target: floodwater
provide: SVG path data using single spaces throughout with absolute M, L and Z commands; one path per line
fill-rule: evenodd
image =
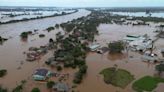
M 146 12 L 110 12 L 113 14 L 122 15 L 129 16 L 140 17 L 144 16 L 142 17 L 146 17 L 150 16 L 150 15 L 145 13 Z M 162 17 L 163 19 L 164 15 L 164 12 L 159 12 L 155 13 L 151 13 L 151 18 L 152 17 Z
M 68 11 L 61 10 L 59 11 L 40 11 L 34 12 L 30 11 L 26 12 L 22 11 L 24 12 L 0 12 L 0 22 L 7 22 L 13 20 L 22 20 L 23 18 L 27 18 L 27 19 L 31 18 L 35 18 L 39 17 L 48 16 L 56 14 L 62 14 L 62 12 L 70 13 L 76 11 L 74 10 L 68 10 L 70 11 L 66 10 Z M 11 17 L 4 15 L 1 14 L 24 14 L 25 13 L 29 15 L 23 15 L 19 16 Z M 42 13 L 42 15 L 37 15 L 33 13 Z
M 122 40 L 126 35 L 142 35 L 147 34 L 153 39 L 156 34 L 157 33 L 152 32 L 156 30 L 155 26 L 154 25 L 146 26 L 137 26 L 125 25 L 109 24 L 100 24 L 98 28 L 100 36 L 97 36 L 96 39 L 98 42 L 98 43 L 102 43 L 100 44 L 106 45 L 106 43 L 108 43 L 112 41 Z
M 42 19 L 28 21 L 26 22 L 22 22 L 14 23 L 10 24 L 0 25 L 0 34 L 2 37 L 11 38 L 2 45 L 0 45 L 0 68 L 8 69 L 7 70 L 8 72 L 6 76 L 5 77 L 0 79 L 0 84 L 1 84 L 5 87 L 9 88 L 10 89 L 14 88 L 17 84 L 19 84 L 21 80 L 30 80 L 33 72 L 34 72 L 35 69 L 42 67 L 44 67 L 44 61 L 48 59 L 48 58 L 52 56 L 54 51 L 49 51 L 41 60 L 34 62 L 29 62 L 25 61 L 26 55 L 22 53 L 26 51 L 27 51 L 29 47 L 34 46 L 39 47 L 47 44 L 50 38 L 56 39 L 55 38 L 55 34 L 60 31 L 60 32 L 64 30 L 60 29 L 62 28 L 56 29 L 50 32 L 44 31 L 43 30 L 51 26 L 53 26 L 57 23 L 59 24 L 65 22 L 70 21 L 73 19 L 75 19 L 84 16 L 86 16 L 91 13 L 90 12 L 82 9 L 75 13 L 69 15 L 54 17 Z M 35 29 L 39 29 L 38 34 L 32 35 L 29 36 L 27 42 L 22 42 L 19 36 L 21 33 L 22 32 L 28 31 L 32 31 Z M 39 38 L 39 34 L 41 34 L 42 33 L 46 35 L 44 38 Z M 44 88 L 41 87 L 41 89 L 45 90 L 46 86 L 42 87 Z M 30 86 L 29 86 L 30 88 L 32 87 Z M 26 91 L 29 92 L 31 91 Z
M 103 80 L 103 75 L 102 77 L 99 73 L 105 68 L 111 67 L 115 65 L 116 63 L 118 66 L 118 68 L 120 68 L 128 70 L 133 76 L 134 74 L 135 79 L 138 79 L 144 76 L 148 75 L 152 76 L 156 73 L 155 68 L 155 64 L 145 62 L 141 61 L 141 54 L 134 52 L 129 51 L 128 53 L 124 52 L 122 53 L 124 54 L 114 55 L 113 56 L 106 53 L 103 55 L 95 53 L 90 53 L 87 57 L 86 59 L 88 67 L 88 72 L 83 82 L 77 89 L 81 91 L 79 92 L 134 92 L 132 88 L 131 87 L 132 84 L 135 80 L 124 89 L 119 88 L 114 86 L 105 84 L 105 83 Z M 104 46 L 107 46 L 107 43 L 113 41 L 120 40 L 128 34 L 139 34 L 137 35 L 147 34 L 151 36 L 151 38 L 155 38 L 153 37 L 157 34 L 153 32 L 156 28 L 152 25 L 153 26 L 136 26 L 126 25 L 106 24 L 101 24 L 98 28 L 100 35 L 96 36 L 96 38 L 97 42 Z M 155 44 L 157 47 L 156 51 L 160 50 L 158 49 L 164 47 L 163 39 L 159 39 Z M 163 92 L 161 85 L 156 89 L 154 90 L 157 92 Z
M 11 89 L 15 87 L 20 81 L 24 79 L 28 81 L 25 87 L 25 88 L 24 92 L 30 92 L 30 91 L 32 87 L 39 87 L 42 91 L 43 92 L 50 92 L 46 89 L 46 85 L 47 84 L 38 82 L 32 81 L 31 77 L 34 70 L 41 67 L 47 68 L 53 71 L 55 71 L 55 70 L 48 67 L 44 64 L 45 60 L 53 55 L 53 51 L 49 51 L 49 53 L 42 57 L 43 58 L 39 61 L 33 62 L 26 62 L 25 60 L 25 56 L 22 52 L 27 51 L 30 46 L 37 46 L 44 45 L 48 43 L 49 38 L 55 38 L 55 34 L 60 31 L 64 31 L 61 29 L 56 29 L 50 32 L 44 31 L 43 30 L 49 26 L 53 26 L 57 23 L 59 23 L 66 22 L 79 17 L 88 15 L 91 12 L 84 10 L 79 10 L 79 12 L 72 14 L 64 16 L 60 16 L 52 18 L 48 18 L 44 19 L 25 22 L 21 22 L 17 23 L 2 25 L 0 27 L 0 32 L 1 36 L 6 37 L 11 37 L 11 39 L 10 39 L 2 45 L 0 45 L 0 68 L 4 68 L 8 70 L 8 73 L 4 78 L 0 79 L 0 84 Z M 155 72 L 155 68 L 154 70 L 155 65 L 150 63 L 142 62 L 140 58 L 142 56 L 138 53 L 129 51 L 129 53 L 123 52 L 123 55 L 120 55 L 120 57 L 109 56 L 108 53 L 103 54 L 103 55 L 95 53 L 89 53 L 86 59 L 86 62 L 88 66 L 88 71 L 83 81 L 75 90 L 75 91 L 82 92 L 133 92 L 131 86 L 134 81 L 130 84 L 124 89 L 105 84 L 104 80 L 103 82 L 103 77 L 98 73 L 105 68 L 111 67 L 117 64 L 119 69 L 120 68 L 125 69 L 135 76 L 135 79 L 138 79 L 144 76 L 149 75 L 153 76 Z M 135 26 L 127 25 L 105 24 L 101 24 L 98 28 L 100 35 L 96 36 L 96 38 L 97 42 L 101 44 L 102 46 L 106 46 L 108 42 L 119 40 L 120 40 L 125 36 L 128 34 L 147 34 L 151 36 L 152 39 L 157 34 L 152 31 L 156 30 L 155 26 L 154 25 L 148 26 Z M 19 36 L 21 32 L 34 30 L 35 29 L 39 29 L 38 34 L 33 35 L 29 36 L 29 38 L 27 42 L 23 42 L 21 41 Z M 73 86 L 72 81 L 73 75 L 75 71 L 76 70 L 69 69 L 65 69 L 61 72 L 66 73 L 70 73 L 71 75 L 70 80 L 66 81 Z M 157 52 L 160 48 L 164 48 L 163 39 L 159 39 L 156 43 L 155 45 L 157 46 Z M 46 38 L 38 38 L 40 33 L 46 34 Z M 158 92 L 163 92 L 162 87 L 158 87 L 160 88 L 154 89 Z M 23 62 L 23 64 L 20 63 Z

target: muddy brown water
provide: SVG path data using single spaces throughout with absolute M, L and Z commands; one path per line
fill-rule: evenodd
M 0 25 L 0 35 L 4 37 L 13 37 L 7 41 L 2 45 L 0 45 L 0 68 L 3 68 L 8 70 L 7 75 L 3 78 L 0 79 L 0 84 L 7 88 L 11 89 L 15 87 L 19 84 L 21 80 L 28 80 L 28 82 L 27 84 L 35 86 L 38 86 L 41 90 L 45 90 L 42 92 L 46 92 L 46 88 L 45 84 L 41 85 L 42 84 L 34 85 L 37 83 L 33 83 L 31 77 L 35 69 L 42 67 L 47 68 L 44 63 L 48 58 L 52 56 L 54 51 L 49 51 L 45 56 L 44 55 L 40 61 L 33 62 L 29 62 L 25 61 L 26 57 L 26 55 L 22 53 L 26 51 L 27 51 L 29 47 L 33 46 L 37 47 L 42 46 L 47 44 L 50 38 L 56 39 L 55 38 L 55 34 L 60 31 L 60 32 L 64 30 L 60 29 L 62 28 L 56 29 L 50 32 L 44 31 L 43 30 L 50 26 L 54 26 L 57 23 L 61 23 L 65 22 L 70 21 L 73 19 L 75 19 L 84 16 L 86 16 L 91 13 L 90 12 L 85 10 L 80 10 L 76 13 L 68 15 L 42 19 L 29 21 L 25 22 L 14 23 L 12 24 Z M 21 32 L 28 31 L 32 31 L 35 29 L 39 29 L 38 34 L 32 35 L 29 36 L 27 41 L 26 42 L 22 42 L 19 36 Z M 41 34 L 42 33 L 46 35 L 44 38 L 39 38 L 39 34 Z M 31 89 L 31 86 L 27 87 L 28 91 L 24 91 L 26 92 L 30 92 L 29 89 Z M 20 63 L 23 62 L 23 64 Z
M 38 46 L 47 44 L 49 38 L 55 38 L 55 34 L 60 31 L 64 31 L 61 29 L 57 29 L 50 32 L 42 31 L 44 29 L 50 26 L 56 25 L 54 24 L 56 23 L 60 23 L 72 20 L 72 19 L 77 18 L 81 16 L 85 16 L 91 13 L 85 10 L 80 10 L 79 12 L 69 15 L 50 18 L 45 19 L 26 22 L 18 23 L 3 25 L 0 26 L 0 34 L 5 37 L 13 37 L 13 38 L 9 40 L 2 45 L 0 45 L 0 68 L 4 68 L 8 70 L 8 74 L 5 77 L 0 79 L 0 84 L 11 89 L 15 87 L 20 81 L 24 79 L 28 81 L 26 85 L 25 84 L 24 92 L 30 92 L 30 90 L 34 87 L 39 87 L 42 91 L 40 92 L 48 92 L 50 91 L 46 89 L 46 84 L 41 82 L 37 82 L 33 81 L 31 77 L 33 72 L 37 68 L 43 67 L 51 70 L 55 72 L 57 70 L 47 67 L 44 63 L 45 60 L 53 55 L 53 51 L 49 51 L 49 53 L 42 57 L 43 58 L 39 61 L 33 62 L 26 62 L 25 60 L 25 56 L 22 52 L 27 51 L 30 46 Z M 124 92 L 133 92 L 131 86 L 134 81 L 130 84 L 124 89 L 105 84 L 103 80 L 103 78 L 99 73 L 102 69 L 106 68 L 111 67 L 116 64 L 117 64 L 119 68 L 125 69 L 135 76 L 135 79 L 138 79 L 144 76 L 149 75 L 153 76 L 155 72 L 155 68 L 154 70 L 155 65 L 143 62 L 140 60 L 141 55 L 135 52 L 129 52 L 129 56 L 133 56 L 133 58 L 127 58 L 126 54 L 125 52 L 122 59 L 122 55 L 118 57 L 109 56 L 108 53 L 103 54 L 103 55 L 95 53 L 89 53 L 86 59 L 86 60 L 88 67 L 88 71 L 82 83 L 74 90 L 81 92 L 117 92 L 115 91 Z M 106 46 L 108 42 L 113 41 L 120 40 L 125 36 L 128 34 L 143 34 L 147 33 L 149 35 L 153 38 L 156 34 L 152 32 L 156 29 L 153 25 L 151 26 L 135 26 L 135 27 L 128 25 L 120 26 L 122 25 L 110 24 L 101 24 L 98 28 L 100 35 L 96 37 L 97 43 L 98 41 L 101 45 Z M 20 32 L 33 30 L 35 29 L 40 29 L 39 34 L 33 35 L 34 36 L 29 36 L 29 38 L 26 42 L 22 42 L 19 36 Z M 70 86 L 74 84 L 72 84 L 73 75 L 76 70 L 70 69 L 65 69 L 61 72 L 64 73 L 70 73 L 71 75 L 70 79 L 66 81 L 70 84 Z M 159 39 L 156 43 L 157 48 L 156 50 L 157 52 L 162 48 L 164 47 L 163 39 Z M 156 89 L 154 89 L 158 92 L 162 92 L 162 85 L 159 85 L 161 86 Z M 46 34 L 46 37 L 42 38 L 38 38 L 40 33 Z M 57 81 L 58 80 L 54 78 L 51 80 L 53 80 Z M 22 60 L 23 61 L 23 65 L 21 65 Z M 17 68 L 21 67 L 21 69 Z
M 82 84 L 77 88 L 81 92 L 134 92 L 132 88 L 131 89 L 132 84 L 135 80 L 131 83 L 124 89 L 119 88 L 114 86 L 105 84 L 103 80 L 103 76 L 102 76 L 99 74 L 102 69 L 114 66 L 116 64 L 117 64 L 119 68 L 125 69 L 135 76 L 135 79 L 138 79 L 144 76 L 148 75 L 153 76 L 156 71 L 155 70 L 155 64 L 144 62 L 140 59 L 141 55 L 141 54 L 134 52 L 129 51 L 128 56 L 126 52 L 123 53 L 125 54 L 115 55 L 110 55 L 107 53 L 103 55 L 95 53 L 90 53 L 87 57 L 86 59 L 88 67 L 88 71 L 87 75 L 84 80 Z M 120 40 L 128 34 L 129 34 L 133 35 L 136 34 L 140 35 L 147 34 L 152 37 L 150 38 L 155 38 L 156 33 L 152 32 L 157 29 L 153 26 L 155 25 L 147 26 L 136 26 L 126 25 L 106 24 L 101 24 L 98 28 L 100 35 L 99 34 L 96 38 L 97 42 L 106 47 L 108 42 Z M 159 53 L 160 48 L 163 48 L 164 46 L 163 39 L 159 39 L 155 44 L 156 48 L 154 52 L 158 52 Z M 161 85 L 156 89 L 154 90 L 157 92 L 163 92 Z

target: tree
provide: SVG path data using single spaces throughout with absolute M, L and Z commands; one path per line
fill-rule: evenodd
M 47 88 L 52 88 L 55 83 L 54 81 L 48 81 L 47 84 Z
M 49 40 L 49 43 L 53 43 L 54 41 L 51 37 Z
M 82 65 L 81 67 L 80 65 L 79 72 L 85 74 L 87 72 L 87 68 L 89 68 L 85 65 Z
M 109 43 L 108 46 L 111 54 L 112 53 L 121 53 L 122 50 L 124 50 L 124 43 L 120 41 L 116 41 L 116 42 Z
M 14 88 L 12 92 L 22 92 L 23 88 L 23 87 L 22 83 L 21 85 L 19 85 L 15 88 Z
M 20 38 L 28 38 L 28 32 L 22 32 L 20 36 L 22 37 Z
M 3 69 L 1 70 L 0 71 L 0 77 L 2 77 L 6 75 L 7 71 L 8 70 Z
M 6 88 L 2 88 L 0 85 L 0 92 L 8 92 Z
M 57 66 L 57 71 L 61 71 L 62 69 L 62 67 L 61 66 Z
M 38 88 L 33 88 L 31 92 L 40 92 L 40 89 Z
M 160 65 L 156 65 L 155 69 L 159 72 L 159 76 L 164 70 L 164 64 L 158 64 Z
M 60 26 L 61 25 L 57 24 L 54 26 L 58 29 Z

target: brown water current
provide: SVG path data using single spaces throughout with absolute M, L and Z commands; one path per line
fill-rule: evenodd
M 155 64 L 144 62 L 140 59 L 141 55 L 140 53 L 134 52 L 129 51 L 128 57 L 126 52 L 123 52 L 123 54 L 117 55 L 113 55 L 113 56 L 106 53 L 103 55 L 102 55 L 95 53 L 90 53 L 87 57 L 86 59 L 88 67 L 88 71 L 87 75 L 84 80 L 82 84 L 78 87 L 78 90 L 80 90 L 80 92 L 134 92 L 131 86 L 134 81 L 130 84 L 124 89 L 119 88 L 114 86 L 105 84 L 101 75 L 99 74 L 102 69 L 114 66 L 116 63 L 118 66 L 118 67 L 129 71 L 130 73 L 134 75 L 135 79 L 138 79 L 144 76 L 148 75 L 153 76 L 156 71 L 155 70 Z M 126 25 L 106 24 L 101 24 L 98 28 L 100 35 L 99 34 L 96 38 L 97 42 L 106 47 L 108 42 L 120 40 L 128 34 L 135 35 L 133 34 L 140 35 L 147 34 L 152 37 L 153 39 L 156 34 L 156 33 L 152 32 L 157 29 L 152 25 L 150 26 L 136 26 Z M 162 47 L 163 49 L 164 47 L 163 39 L 160 39 L 155 43 L 156 49 L 153 51 L 160 54 L 159 51 Z M 163 92 L 161 85 L 156 89 L 158 90 L 155 89 L 156 92 Z
M 91 12 L 84 10 L 79 10 L 79 12 L 73 14 L 51 18 L 49 18 L 38 20 L 17 23 L 4 25 L 0 25 L 0 35 L 4 37 L 13 37 L 7 41 L 2 45 L 0 45 L 0 68 L 4 68 L 8 70 L 7 75 L 3 78 L 0 79 L 0 84 L 11 89 L 15 87 L 21 80 L 26 80 L 28 81 L 24 88 L 24 92 L 29 92 L 34 87 L 39 87 L 42 91 L 40 92 L 50 92 L 46 88 L 46 84 L 41 82 L 36 82 L 32 80 L 31 76 L 35 69 L 42 67 L 49 69 L 53 71 L 57 71 L 54 69 L 52 69 L 46 66 L 43 62 L 53 55 L 53 51 L 49 51 L 45 56 L 43 56 L 41 60 L 33 62 L 29 62 L 25 61 L 26 56 L 23 52 L 28 50 L 29 47 L 34 46 L 39 47 L 39 46 L 47 44 L 50 38 L 55 39 L 55 34 L 60 31 L 64 31 L 61 29 L 56 29 L 50 32 L 44 31 L 43 30 L 50 26 L 54 26 L 57 23 L 61 23 L 65 22 L 70 21 L 79 17 L 86 16 Z M 80 92 L 133 92 L 131 86 L 134 81 L 130 84 L 124 89 L 105 84 L 101 75 L 99 74 L 102 69 L 114 66 L 116 63 L 119 68 L 125 69 L 135 76 L 135 79 L 138 79 L 144 76 L 149 75 L 153 76 L 155 72 L 155 65 L 147 62 L 142 62 L 140 58 L 141 54 L 134 52 L 129 51 L 128 56 L 126 52 L 121 55 L 112 56 L 107 53 L 101 55 L 96 53 L 89 53 L 86 59 L 86 61 L 88 68 L 87 74 L 84 79 L 82 83 L 74 90 L 78 90 Z M 147 34 L 153 38 L 157 34 L 152 31 L 156 30 L 156 29 L 153 23 L 151 26 L 135 26 L 127 25 L 105 24 L 101 24 L 98 28 L 100 35 L 96 36 L 97 42 L 103 46 L 107 46 L 107 43 L 113 41 L 120 40 L 128 34 L 136 34 L 140 35 L 143 34 Z M 38 34 L 30 35 L 27 42 L 22 42 L 19 36 L 21 32 L 34 30 L 35 29 L 39 29 Z M 70 69 L 64 69 L 61 73 L 70 73 L 70 79 L 65 81 L 73 86 L 72 81 L 74 75 L 73 75 L 76 70 Z M 156 47 L 155 52 L 159 53 L 160 49 L 164 47 L 163 39 L 159 39 L 155 44 Z M 163 92 L 163 84 L 159 84 L 161 85 L 156 89 L 155 88 L 156 92 Z M 43 38 L 39 38 L 39 34 L 44 33 L 46 36 Z M 52 79 L 56 81 L 55 77 Z
M 73 20 L 71 19 L 76 19 L 83 16 L 87 16 L 90 12 L 85 10 L 80 10 L 76 13 L 68 15 L 42 19 L 29 21 L 25 22 L 14 23 L 12 24 L 0 25 L 0 35 L 7 38 L 12 37 L 2 45 L 0 45 L 0 68 L 8 69 L 7 70 L 7 75 L 3 78 L 0 79 L 0 84 L 10 89 L 16 87 L 16 84 L 19 84 L 21 80 L 31 80 L 32 73 L 33 73 L 35 69 L 45 66 L 44 61 L 46 60 L 53 55 L 53 51 L 49 51 L 40 61 L 36 62 L 29 62 L 25 61 L 26 57 L 26 55 L 22 53 L 26 51 L 27 51 L 29 47 L 37 47 L 42 46 L 47 44 L 50 38 L 56 39 L 55 38 L 55 34 L 60 31 L 60 32 L 64 30 L 60 29 L 56 29 L 51 31 L 52 32 L 42 31 L 45 29 L 51 26 L 53 26 L 57 23 L 60 23 L 58 24 L 65 22 Z M 22 42 L 19 36 L 22 33 L 20 32 L 28 31 L 32 31 L 35 29 L 39 29 L 38 34 L 32 35 L 29 36 L 27 42 Z M 42 33 L 46 35 L 44 38 L 39 38 L 39 34 L 41 34 Z M 41 89 L 45 90 L 46 86 L 42 86 Z M 30 86 L 29 86 L 30 88 L 32 87 Z M 26 91 L 29 92 L 31 91 Z

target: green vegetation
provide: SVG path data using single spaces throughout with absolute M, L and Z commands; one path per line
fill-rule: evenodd
M 47 88 L 52 88 L 55 83 L 54 81 L 48 81 L 46 85 L 47 85 Z
M 3 69 L 1 70 L 0 71 L 0 77 L 4 77 L 6 75 L 7 71 L 8 70 Z
M 128 71 L 121 69 L 117 69 L 114 67 L 110 67 L 112 68 L 108 68 L 101 71 L 100 74 L 101 74 L 105 77 L 104 78 L 105 83 L 110 84 L 111 84 L 118 87 L 125 88 L 128 84 L 134 80 L 134 76 L 129 73 Z
M 157 77 L 146 76 L 138 80 L 133 83 L 132 88 L 138 92 L 150 91 L 150 92 L 157 87 L 158 83 L 162 83 L 163 82 L 164 84 L 164 79 Z
M 0 22 L 0 25 L 5 24 L 14 23 L 18 22 L 22 22 L 32 20 L 40 19 L 52 17 L 59 16 L 61 16 L 74 13 L 78 12 L 78 9 L 75 9 L 75 11 L 70 13 L 65 13 L 65 12 L 61 14 L 56 14 L 47 16 L 43 16 L 31 18 L 24 18 L 21 20 L 12 20 L 5 22 Z
M 48 27 L 46 30 L 49 32 L 55 29 L 54 27 Z
M 39 88 L 33 88 L 31 92 L 41 92 Z
M 22 37 L 20 38 L 28 38 L 29 33 L 27 32 L 22 32 L 20 36 Z
M 57 68 L 57 71 L 61 71 L 62 69 L 62 67 L 60 66 L 55 67 Z
M 91 10 L 91 14 L 85 17 L 83 17 L 66 22 L 59 25 L 55 25 L 56 29 L 57 28 L 60 26 L 65 32 L 69 34 L 67 37 L 64 37 L 60 32 L 56 34 L 56 44 L 57 44 L 61 47 L 58 49 L 57 47 L 57 49 L 54 53 L 55 60 L 64 63 L 64 67 L 67 68 L 67 67 L 78 68 L 78 70 L 75 74 L 73 82 L 77 84 L 81 83 L 83 79 L 83 78 L 87 72 L 87 66 L 85 62 L 86 55 L 89 49 L 88 48 L 88 42 L 93 42 L 95 38 L 96 37 L 94 36 L 99 34 L 97 28 L 101 23 L 111 23 L 112 19 L 118 20 L 122 18 L 122 16 L 112 16 L 108 13 L 105 13 L 97 11 Z M 83 43 L 84 40 L 87 43 Z
M 0 36 L 0 44 L 4 43 L 2 42 L 9 40 Z
M 23 92 L 23 85 L 19 85 L 15 88 L 14 88 L 12 92 Z
M 41 38 L 45 37 L 45 34 L 40 34 L 39 37 Z
M 83 66 L 79 66 L 79 71 L 75 73 L 74 80 L 72 81 L 76 84 L 80 84 L 82 81 L 84 75 L 86 74 L 87 70 L 88 67 L 85 65 L 81 65 Z
M 58 29 L 60 26 L 61 25 L 57 24 L 54 26 Z
M 140 20 L 146 22 L 164 22 L 164 18 L 152 17 L 133 17 L 132 21 L 133 20 Z
M 112 53 L 121 53 L 122 50 L 124 50 L 124 43 L 120 41 L 116 41 L 116 42 L 109 43 L 108 46 L 111 54 Z
M 164 64 L 158 64 L 160 65 L 156 65 L 155 69 L 159 72 L 159 76 L 163 71 L 164 73 Z
M 8 92 L 6 88 L 3 88 L 1 85 L 0 87 L 0 92 Z
M 16 87 L 11 91 L 14 92 L 23 92 L 23 87 L 26 82 L 26 80 L 22 80 L 21 82 L 22 83 L 16 86 L 18 87 Z

